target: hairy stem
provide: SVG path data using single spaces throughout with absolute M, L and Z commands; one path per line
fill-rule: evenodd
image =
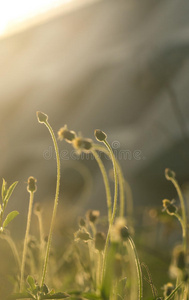
M 56 215 L 57 210 L 59 193 L 60 183 L 60 159 L 58 147 L 57 143 L 56 138 L 52 129 L 52 128 L 48 122 L 49 121 L 44 122 L 44 123 L 48 129 L 51 135 L 53 142 L 55 150 L 56 155 L 57 167 L 57 177 L 56 190 L 54 204 L 51 222 L 48 238 L 47 244 L 45 257 L 43 270 L 41 282 L 41 286 L 43 286 L 44 283 L 47 270 L 47 266 L 49 257 L 50 250 L 52 238 L 53 229 L 54 227 L 54 223 Z
M 137 251 L 134 243 L 131 237 L 129 236 L 128 240 L 132 250 L 135 257 L 136 269 L 137 269 L 138 283 L 138 288 L 139 288 L 138 292 L 139 296 L 139 300 L 141 300 L 143 296 L 143 287 L 142 272 L 140 263 Z
M 97 162 L 101 171 L 105 187 L 106 193 L 107 202 L 108 214 L 109 226 L 111 222 L 112 213 L 112 210 L 111 195 L 109 183 L 107 174 L 103 163 L 96 151 L 93 148 L 91 151 Z
M 28 212 L 27 223 L 25 236 L 24 243 L 22 259 L 21 268 L 20 286 L 20 291 L 22 291 L 24 286 L 24 275 L 25 267 L 26 257 L 28 242 L 29 232 L 30 230 L 31 218 L 33 203 L 34 193 L 32 192 L 30 192 L 30 196 Z

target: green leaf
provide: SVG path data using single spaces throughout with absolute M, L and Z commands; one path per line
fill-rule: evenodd
M 4 203 L 5 201 L 6 205 L 10 197 L 18 182 L 19 181 L 17 181 L 13 183 L 8 189 L 6 193 L 6 195 L 4 199 Z
M 36 285 L 35 281 L 33 277 L 29 275 L 26 280 L 32 291 L 36 289 Z
M 41 286 L 41 290 L 44 294 L 48 294 L 49 291 L 47 285 L 45 284 L 44 283 L 42 288 Z
M 70 297 L 71 296 L 67 294 L 62 292 L 57 292 L 59 293 L 55 293 L 51 295 L 50 294 L 48 295 L 41 296 L 41 299 L 62 299 Z
M 7 183 L 4 179 L 3 177 L 2 189 L 1 190 L 2 201 L 4 202 L 4 199 L 6 195 L 7 191 Z
M 9 213 L 6 218 L 3 224 L 3 228 L 7 227 L 7 225 L 20 213 L 17 211 L 13 211 Z
M 23 299 L 36 299 L 29 293 L 14 293 L 8 297 L 7 300 Z

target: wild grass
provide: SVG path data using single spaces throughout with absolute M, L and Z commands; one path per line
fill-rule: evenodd
M 141 249 L 136 248 L 135 242 L 137 234 L 133 227 L 134 222 L 132 197 L 130 188 L 124 177 L 120 166 L 112 150 L 105 133 L 98 129 L 94 134 L 98 144 L 90 139 L 79 136 L 73 131 L 68 129 L 66 125 L 58 130 L 58 139 L 70 143 L 79 155 L 83 152 L 93 154 L 101 172 L 106 194 L 107 212 L 107 221 L 103 231 L 101 225 L 99 230 L 100 211 L 92 210 L 87 212 L 85 217 L 81 218 L 78 224 L 78 229 L 72 238 L 72 242 L 66 246 L 62 252 L 60 250 L 52 252 L 52 238 L 55 227 L 58 204 L 60 181 L 60 156 L 56 137 L 48 121 L 48 116 L 41 112 L 37 112 L 38 122 L 46 126 L 52 138 L 56 155 L 57 167 L 57 178 L 54 204 L 48 237 L 45 242 L 44 236 L 43 221 L 40 204 L 35 204 L 33 209 L 34 195 L 37 189 L 35 177 L 29 177 L 27 189 L 30 195 L 27 221 L 22 253 L 18 249 L 6 226 L 18 215 L 18 211 L 13 211 L 6 216 L 5 212 L 9 199 L 18 182 L 14 183 L 8 188 L 4 178 L 1 191 L 2 202 L 0 208 L 0 237 L 7 242 L 12 252 L 17 273 L 12 280 L 12 291 L 5 299 L 69 299 L 78 300 L 83 299 L 116 300 L 158 300 L 162 299 L 189 300 L 189 259 L 188 230 L 186 204 L 174 172 L 168 169 L 165 170 L 165 176 L 173 185 L 176 189 L 180 203 L 181 211 L 176 203 L 167 199 L 162 200 L 164 213 L 176 218 L 181 225 L 182 243 L 173 249 L 170 268 L 171 277 L 169 282 L 165 282 L 161 290 L 157 290 L 153 279 L 154 275 L 149 269 L 148 262 L 140 262 Z M 108 173 L 98 152 L 102 152 L 111 159 L 113 171 L 114 193 L 112 197 Z M 38 217 L 39 239 L 31 240 L 30 231 L 31 217 L 33 213 Z M 52 261 L 59 261 L 59 267 L 52 268 Z M 151 297 L 146 290 L 147 284 L 151 291 Z M 55 255 L 59 252 L 59 258 Z

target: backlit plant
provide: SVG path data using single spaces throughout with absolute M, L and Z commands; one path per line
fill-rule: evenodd
M 78 228 L 73 237 L 73 242 L 62 255 L 61 262 L 69 262 L 74 264 L 74 274 L 72 279 L 73 287 L 60 291 L 53 287 L 49 278 L 55 277 L 61 283 L 61 278 L 58 271 L 53 273 L 49 265 L 53 232 L 55 228 L 56 216 L 58 205 L 60 182 L 60 156 L 56 137 L 48 121 L 48 116 L 41 112 L 37 112 L 38 122 L 46 126 L 52 138 L 56 155 L 57 169 L 57 178 L 54 204 L 48 237 L 45 240 L 42 221 L 41 204 L 35 203 L 33 207 L 34 194 L 37 189 L 35 177 L 29 177 L 27 189 L 30 195 L 28 213 L 23 250 L 21 256 L 7 229 L 8 224 L 19 214 L 15 210 L 5 216 L 5 210 L 11 195 L 18 182 L 15 182 L 8 188 L 4 178 L 1 191 L 2 201 L 0 208 L 0 237 L 4 239 L 9 243 L 17 265 L 18 275 L 14 283 L 13 293 L 6 299 L 34 299 L 38 300 L 47 299 L 71 299 L 128 300 L 150 300 L 145 297 L 144 280 L 148 283 L 151 289 L 151 299 L 157 300 L 166 299 L 187 300 L 189 296 L 188 263 L 187 222 L 186 207 L 182 193 L 173 171 L 166 169 L 165 173 L 166 179 L 172 182 L 177 191 L 181 207 L 181 213 L 175 202 L 167 199 L 163 199 L 163 211 L 172 216 L 177 218 L 181 224 L 183 241 L 181 245 L 174 249 L 170 269 L 175 277 L 175 282 L 166 282 L 159 293 L 153 282 L 151 274 L 147 265 L 140 262 L 139 255 L 134 241 L 132 216 L 133 210 L 132 199 L 128 184 L 125 180 L 119 163 L 108 141 L 107 134 L 98 129 L 93 132 L 98 143 L 76 134 L 73 130 L 69 130 L 65 124 L 58 132 L 58 140 L 67 142 L 72 145 L 78 155 L 84 153 L 93 155 L 100 169 L 105 188 L 107 209 L 107 225 L 104 230 L 98 228 L 99 221 L 101 216 L 99 210 L 90 210 L 78 221 Z M 102 159 L 100 153 L 106 155 L 111 159 L 113 171 L 114 191 L 113 198 L 111 191 L 109 177 Z M 39 228 L 39 241 L 30 236 L 30 229 L 32 212 L 37 216 Z M 129 195 L 127 205 L 125 205 L 125 194 Z M 33 255 L 32 248 L 37 254 Z M 35 258 L 37 262 L 36 268 Z M 161 292 L 162 296 L 158 296 Z

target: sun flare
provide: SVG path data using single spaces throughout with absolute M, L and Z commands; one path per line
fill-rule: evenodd
M 54 9 L 61 5 L 69 2 L 73 2 L 75 0 L 33 0 L 31 1 L 27 0 L 8 0 L 4 1 L 0 1 L 0 35 L 2 35 L 8 32 L 14 28 L 14 27 L 22 24 L 26 21 L 44 13 L 51 9 Z

